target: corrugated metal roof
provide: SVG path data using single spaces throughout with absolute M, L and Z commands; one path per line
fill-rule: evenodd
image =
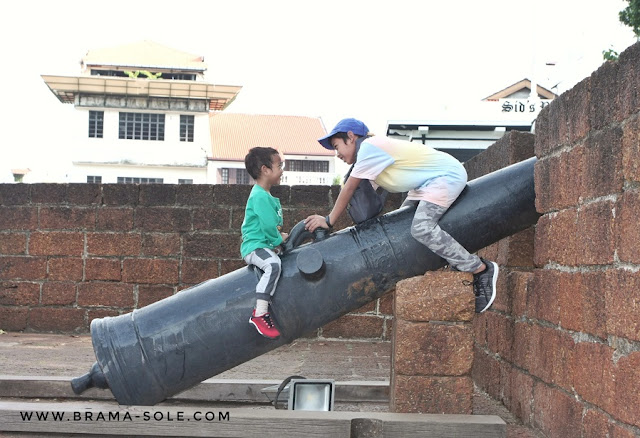
M 84 64 L 90 66 L 117 66 L 179 69 L 205 71 L 207 67 L 202 56 L 192 54 L 174 49 L 151 41 L 146 40 L 138 42 L 115 47 L 89 50 L 83 59 Z
M 283 154 L 295 155 L 333 156 L 335 153 L 322 147 L 316 140 L 327 134 L 325 128 L 320 118 L 316 118 L 300 116 L 265 115 L 242 114 L 223 112 L 210 113 L 210 126 L 212 150 L 211 158 L 215 160 L 223 160 L 242 161 L 250 148 L 258 146 L 273 147 Z

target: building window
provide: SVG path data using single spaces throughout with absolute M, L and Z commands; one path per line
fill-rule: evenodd
M 102 181 L 102 177 L 100 176 L 87 176 L 87 183 L 101 183 Z
M 220 168 L 221 184 L 238 184 L 247 185 L 252 184 L 252 179 L 246 170 L 241 168 Z
M 116 182 L 120 184 L 125 183 L 148 184 L 163 184 L 163 178 L 153 178 L 133 177 L 118 177 Z
M 178 179 L 178 184 L 193 184 L 193 179 Z
M 286 160 L 286 171 L 305 172 L 320 172 L 327 173 L 329 170 L 329 161 L 301 160 Z
M 194 142 L 194 115 L 180 115 L 180 141 Z
M 119 112 L 119 139 L 152 140 L 164 141 L 165 114 L 135 113 L 131 113 Z
M 246 169 L 236 169 L 236 184 L 242 184 L 246 185 L 250 184 L 251 179 Z
M 104 112 L 102 111 L 89 111 L 89 131 L 88 136 L 91 138 L 103 138 L 103 134 Z

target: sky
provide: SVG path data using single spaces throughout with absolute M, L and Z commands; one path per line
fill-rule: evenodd
M 187 2 L 112 0 L 108 2 L 22 0 L 5 7 L 0 22 L 2 53 L 3 114 L 0 118 L 0 168 L 53 168 L 65 165 L 65 118 L 74 106 L 60 104 L 39 75 L 79 75 L 81 58 L 90 50 L 149 40 L 204 57 L 208 67 L 205 80 L 214 84 L 241 85 L 242 91 L 226 111 L 241 113 L 319 116 L 328 131 L 344 116 L 363 119 L 373 133 L 385 133 L 387 120 L 439 120 L 456 118 L 456 112 L 470 102 L 474 103 L 525 78 L 535 77 L 538 83 L 561 94 L 596 70 L 603 63 L 602 51 L 611 48 L 620 52 L 635 42 L 632 30 L 620 22 L 617 13 L 628 5 L 624 0 L 597 0 L 587 5 L 583 0 L 460 0 L 453 2 L 422 0 L 395 0 L 391 2 L 364 0 L 191 0 Z

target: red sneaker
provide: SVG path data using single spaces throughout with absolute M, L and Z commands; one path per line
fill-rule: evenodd
M 269 313 L 265 313 L 264 315 L 260 316 L 255 316 L 255 309 L 254 309 L 251 317 L 249 323 L 255 326 L 256 330 L 263 336 L 270 339 L 275 339 L 279 337 L 280 333 L 274 325 Z

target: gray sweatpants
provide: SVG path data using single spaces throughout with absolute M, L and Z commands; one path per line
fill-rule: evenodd
M 269 301 L 275 292 L 276 288 L 281 272 L 281 261 L 278 255 L 270 249 L 266 248 L 259 248 L 247 255 L 244 259 L 247 264 L 255 266 L 264 272 L 256 287 L 257 299 Z
M 412 223 L 411 234 L 417 241 L 424 245 L 437 255 L 446 260 L 450 266 L 454 267 L 460 271 L 469 272 L 474 272 L 483 264 L 478 256 L 470 253 L 450 235 L 439 227 L 438 222 L 447 210 L 445 207 L 425 201 L 419 201 Z M 409 203 L 415 204 L 418 201 L 405 200 L 403 206 Z

